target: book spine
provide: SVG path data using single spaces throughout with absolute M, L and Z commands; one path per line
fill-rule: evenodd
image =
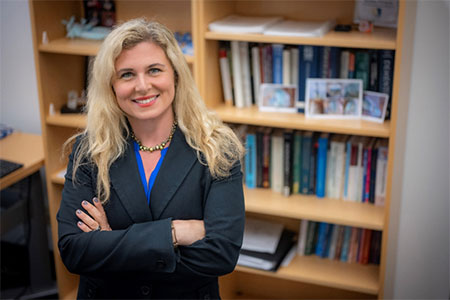
M 301 155 L 302 137 L 301 132 L 297 131 L 294 135 L 293 159 L 293 173 L 292 194 L 296 194 L 300 193 L 301 171 Z
M 312 140 L 312 134 L 311 132 L 307 132 L 303 135 L 302 142 L 302 149 L 301 153 L 302 157 L 301 164 L 301 176 L 300 193 L 304 194 L 308 194 L 309 186 L 309 176 L 310 160 L 311 156 Z
M 221 74 L 222 84 L 224 99 L 226 105 L 231 106 L 233 105 L 232 84 L 231 86 L 231 76 L 228 57 L 227 56 L 227 52 L 225 49 L 221 49 L 219 53 L 220 67 Z
M 315 245 L 316 235 L 318 224 L 318 222 L 313 221 L 309 221 L 308 224 L 308 230 L 306 242 L 305 251 L 305 255 L 310 255 L 314 253 L 315 253 Z
M 344 262 L 347 262 L 348 260 L 349 249 L 351 236 L 352 232 L 352 227 L 346 226 L 345 228 L 343 240 L 341 253 L 340 260 Z
M 377 158 L 378 154 L 377 156 L 378 151 L 377 148 L 374 147 L 372 150 L 372 158 L 371 171 L 370 184 L 369 197 L 369 201 L 370 203 L 374 203 L 375 201 L 375 190 L 376 178 Z
M 263 139 L 263 168 L 262 172 L 263 182 L 263 187 L 265 188 L 269 188 L 270 186 L 270 159 L 271 151 L 270 153 L 271 143 L 271 136 L 269 132 L 264 132 Z
M 252 86 L 250 74 L 250 70 L 249 49 L 249 43 L 247 42 L 239 42 L 240 53 L 241 57 L 240 59 L 241 63 L 242 81 L 243 90 L 244 98 L 244 103 L 246 107 L 248 107 L 252 105 L 253 99 L 251 91 L 251 86 Z
M 298 90 L 299 72 L 299 49 L 297 48 L 291 48 L 290 51 L 291 62 L 290 67 L 291 73 L 290 80 L 291 78 L 290 84 L 295 85 L 297 88 Z
M 350 166 L 352 149 L 351 143 L 349 140 L 346 144 L 345 164 L 345 169 L 343 197 L 344 200 L 349 200 L 349 186 Z
M 284 165 L 283 169 L 284 173 L 283 188 L 283 192 L 284 196 L 288 196 L 291 195 L 292 189 L 291 191 L 292 183 L 292 159 L 293 137 L 293 132 L 291 131 L 285 131 L 284 134 L 284 160 L 283 158 Z
M 305 102 L 306 82 L 307 78 L 313 78 L 317 77 L 318 65 L 318 53 L 319 49 L 318 46 L 300 45 L 299 48 L 299 81 L 298 85 L 299 89 L 298 102 L 298 111 L 304 114 Z
M 348 72 L 348 76 L 347 78 L 351 79 L 355 78 L 355 53 L 352 51 L 350 51 L 349 54 L 349 59 Z
M 328 70 L 328 78 L 339 78 L 340 66 L 340 48 L 336 47 L 331 47 L 330 50 L 330 56 Z
M 369 85 L 369 81 L 370 63 L 369 56 L 368 52 L 364 51 L 357 51 L 355 55 L 355 78 L 360 79 L 363 81 L 363 90 L 367 90 Z
M 260 187 L 259 188 L 263 187 L 263 138 L 263 134 L 262 130 L 257 130 L 256 133 L 256 187 Z
M 329 224 L 324 222 L 320 222 L 319 224 L 318 231 L 317 243 L 316 245 L 315 254 L 320 257 L 322 257 L 325 251 L 326 237 Z
M 345 148 L 345 143 L 343 142 L 338 142 L 336 146 L 335 173 L 334 172 L 335 181 L 335 185 L 334 198 L 335 198 L 339 199 L 343 197 L 343 190 L 345 175 L 345 155 L 346 157 Z
M 282 83 L 285 85 L 290 85 L 291 83 L 291 53 L 289 49 L 284 49 L 282 53 L 282 64 L 283 62 L 282 71 Z
M 308 194 L 313 195 L 316 193 L 316 170 L 317 172 L 316 165 L 318 149 L 318 138 L 317 134 L 313 134 L 312 144 L 310 160 L 309 175 L 309 187 Z
M 284 184 L 283 183 L 283 173 L 284 175 L 283 166 L 284 166 L 283 161 L 283 136 L 279 134 L 273 134 L 272 137 L 271 161 L 270 169 L 271 173 L 271 186 L 272 190 L 278 193 L 282 193 Z
M 366 229 L 364 229 L 365 232 L 364 237 L 362 253 L 362 257 L 360 262 L 363 264 L 368 264 L 369 262 L 370 245 L 371 243 L 372 230 Z
M 366 149 L 367 151 L 367 161 L 366 170 L 365 172 L 366 176 L 364 186 L 365 184 L 364 193 L 363 202 L 367 203 L 369 202 L 370 192 L 371 173 L 372 159 L 372 148 L 370 147 Z
M 378 67 L 379 69 L 378 60 L 378 50 L 369 50 L 369 59 L 370 63 L 369 70 L 370 70 L 369 75 L 369 81 L 368 90 L 373 91 L 378 91 Z
M 278 84 L 282 84 L 283 82 L 283 47 L 285 47 L 281 44 L 272 44 L 272 57 L 273 79 L 273 83 Z
M 334 259 L 335 255 L 336 255 L 336 251 L 338 236 L 341 225 L 334 225 L 333 228 L 331 235 L 331 237 L 329 243 L 328 253 L 327 257 L 330 259 Z
M 325 188 L 325 193 L 326 197 L 331 198 L 333 198 L 334 188 L 336 177 L 335 179 L 336 153 L 335 149 L 336 147 L 336 142 L 331 140 L 329 149 L 327 151 L 326 171 Z
M 393 74 L 394 68 L 394 62 L 395 52 L 392 50 L 379 50 L 379 68 L 378 75 L 379 77 L 378 82 L 379 86 L 378 91 L 382 93 L 386 93 L 389 97 L 390 100 L 392 97 Z M 386 119 L 390 119 L 391 101 L 389 100 L 386 111 Z
M 261 82 L 260 58 L 260 48 L 257 46 L 253 46 L 251 49 L 252 69 L 253 86 L 254 96 L 255 103 L 258 104 L 259 102 L 259 90 Z
M 240 56 L 239 41 L 231 41 L 232 62 L 233 84 L 234 98 L 236 107 L 241 108 L 245 107 L 244 96 L 243 86 L 241 72 L 241 65 Z
M 375 205 L 384 206 L 386 194 L 386 184 L 387 168 L 388 152 L 388 148 L 383 146 L 378 147 L 377 166 L 376 174 L 375 193 Z
M 256 186 L 256 137 L 254 133 L 248 133 L 246 139 L 247 152 L 246 157 L 246 184 L 248 188 L 255 188 Z
M 317 197 L 321 198 L 325 197 L 326 172 L 327 164 L 327 160 L 328 138 L 328 134 L 322 134 L 318 140 L 318 149 L 317 160 L 316 193 Z
M 345 50 L 341 52 L 340 71 L 340 75 L 339 77 L 344 79 L 347 78 L 348 78 L 349 72 L 349 60 L 350 52 L 349 50 Z
M 331 257 L 330 255 L 330 259 L 340 260 L 341 256 L 342 247 L 344 239 L 345 230 L 346 226 L 340 225 L 338 229 L 338 235 L 336 243 L 336 248 L 334 257 Z
M 300 225 L 300 226 L 297 251 L 298 255 L 305 255 L 306 240 L 307 238 L 308 231 L 308 227 L 309 221 L 304 219 L 302 219 Z

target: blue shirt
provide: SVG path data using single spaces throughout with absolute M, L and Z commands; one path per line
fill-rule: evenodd
M 156 166 L 152 172 L 149 179 L 149 181 L 147 184 L 145 172 L 143 164 L 142 159 L 139 152 L 139 146 L 134 140 L 133 145 L 134 143 L 134 148 L 136 159 L 138 166 L 142 184 L 143 184 L 148 203 L 149 205 L 150 201 L 150 194 L 154 183 L 161 165 L 165 156 L 167 152 L 168 148 L 164 148 L 161 152 L 161 156 Z

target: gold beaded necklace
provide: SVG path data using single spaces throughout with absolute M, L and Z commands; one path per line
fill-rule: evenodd
M 131 131 L 131 137 L 135 140 L 139 147 L 139 150 L 142 151 L 152 152 L 160 150 L 158 151 L 160 151 L 164 149 L 166 145 L 170 142 L 173 137 L 177 124 L 176 119 L 173 123 L 172 128 L 170 134 L 165 141 L 164 141 L 160 144 L 153 147 L 149 147 L 142 145 L 141 141 L 138 139 L 136 137 L 133 131 Z

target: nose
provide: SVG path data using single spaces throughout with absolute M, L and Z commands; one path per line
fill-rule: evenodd
M 151 88 L 151 84 L 149 79 L 143 74 L 139 74 L 137 77 L 136 84 L 135 88 L 136 92 L 140 93 L 144 93 L 144 94 Z

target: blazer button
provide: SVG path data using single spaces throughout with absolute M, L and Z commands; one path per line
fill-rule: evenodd
M 159 261 L 158 259 L 156 263 L 157 267 L 157 268 L 162 269 L 166 266 L 166 262 L 164 260 L 160 259 Z
M 142 295 L 146 296 L 149 295 L 151 290 L 149 286 L 143 285 L 145 286 L 141 286 L 141 291 Z

